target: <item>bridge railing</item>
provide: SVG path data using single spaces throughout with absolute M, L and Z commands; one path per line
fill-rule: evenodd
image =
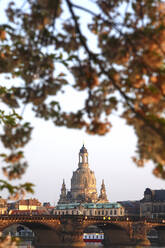
M 8 215 L 4 214 L 6 215 L 0 215 L 0 220 L 33 220 L 37 221 L 45 219 L 46 220 L 56 220 L 71 219 L 87 221 L 91 221 L 112 222 L 118 221 L 122 222 L 135 222 L 139 221 L 151 223 L 164 223 L 165 225 L 165 217 L 159 218 L 150 218 L 134 216 L 93 216 L 75 215 L 56 215 L 52 214 L 36 215 L 23 215 L 18 214 L 12 215 L 14 214 Z

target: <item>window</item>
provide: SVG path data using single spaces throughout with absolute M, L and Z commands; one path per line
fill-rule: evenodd
M 64 211 L 62 211 L 62 215 L 64 215 Z
M 74 215 L 74 211 L 72 209 L 72 215 Z
M 150 211 L 150 205 L 147 205 L 147 211 Z
M 153 218 L 156 218 L 156 214 L 153 214 Z
M 110 214 L 111 215 L 113 215 L 113 211 L 111 209 Z
M 102 215 L 104 215 L 104 210 L 102 210 Z
M 157 206 L 154 206 L 153 208 L 153 212 L 155 212 L 156 214 L 157 210 Z
M 67 209 L 66 214 L 68 214 L 68 210 Z
M 106 215 L 108 215 L 108 210 L 106 210 Z
M 98 215 L 100 215 L 100 211 L 98 211 Z
M 114 215 L 118 214 L 117 213 L 116 209 L 115 211 L 114 209 Z
M 95 211 L 95 215 L 97 215 L 97 211 Z
M 92 210 L 90 210 L 90 215 L 92 215 Z
M 83 211 L 83 214 L 86 215 L 86 211 Z
M 87 186 L 87 178 L 85 177 L 83 181 L 84 181 L 84 185 Z

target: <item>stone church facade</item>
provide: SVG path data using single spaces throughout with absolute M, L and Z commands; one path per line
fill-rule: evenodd
M 90 170 L 88 162 L 88 154 L 87 150 L 84 145 L 83 145 L 79 153 L 79 161 L 77 170 L 73 172 L 73 175 L 71 179 L 71 187 L 70 191 L 67 191 L 66 188 L 65 181 L 63 180 L 60 197 L 58 204 L 81 203 L 108 203 L 104 181 L 102 181 L 101 190 L 100 189 L 100 194 L 98 197 L 96 186 L 96 179 L 93 171 Z

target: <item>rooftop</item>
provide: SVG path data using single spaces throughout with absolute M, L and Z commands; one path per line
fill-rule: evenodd
M 109 209 L 116 208 L 116 209 L 121 207 L 121 204 L 117 203 L 82 203 L 84 204 L 78 203 L 73 203 L 69 204 L 58 204 L 55 208 L 55 209 L 60 210 L 71 209 L 75 209 L 81 206 L 87 209 L 103 209 L 101 208 Z

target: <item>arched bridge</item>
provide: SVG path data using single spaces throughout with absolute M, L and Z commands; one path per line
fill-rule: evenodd
M 94 225 L 101 228 L 104 233 L 104 246 L 114 245 L 118 245 L 122 244 L 127 245 L 134 245 L 138 244 L 143 245 L 151 245 L 147 237 L 147 233 L 151 228 L 155 228 L 157 230 L 160 244 L 165 244 L 165 220 L 142 219 L 138 218 L 128 217 L 102 217 L 74 215 L 63 215 L 61 216 L 53 215 L 2 215 L 0 217 L 0 231 L 2 231 L 6 228 L 14 224 L 21 224 L 26 226 L 30 228 L 35 234 L 35 247 L 50 247 L 48 246 L 58 247 L 62 246 L 71 247 L 81 246 L 85 245 L 83 238 L 83 234 L 85 229 L 89 226 Z

